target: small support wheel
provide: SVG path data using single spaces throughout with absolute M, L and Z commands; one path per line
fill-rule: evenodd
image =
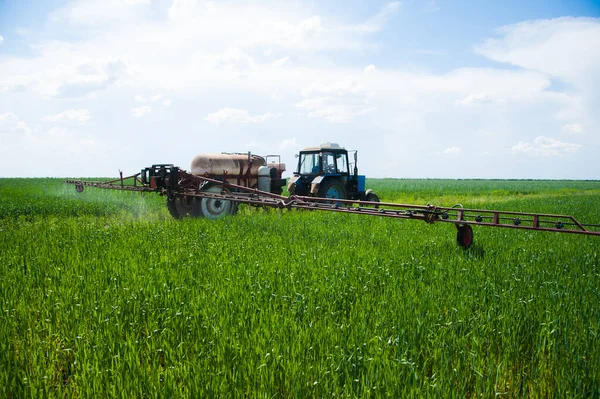
M 473 233 L 471 225 L 457 225 L 457 244 L 464 248 L 468 248 L 472 246 L 473 242 Z
M 84 190 L 84 185 L 82 184 L 76 184 L 75 189 L 76 187 L 76 192 L 78 193 L 82 193 Z

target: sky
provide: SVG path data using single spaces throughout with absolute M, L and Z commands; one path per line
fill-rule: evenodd
M 0 0 L 0 177 L 108 177 L 134 173 L 151 164 L 171 163 L 189 170 L 191 159 L 199 153 L 250 152 L 260 155 L 280 154 L 290 176 L 296 166 L 295 154 L 303 148 L 331 141 L 358 152 L 359 172 L 371 178 L 600 179 L 600 0 L 506 0 L 502 1 L 448 0 L 363 1 L 353 0 L 214 0 Z

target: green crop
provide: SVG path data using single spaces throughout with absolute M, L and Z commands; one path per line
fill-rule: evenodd
M 322 212 L 243 209 L 236 216 L 214 221 L 199 219 L 172 220 L 160 196 L 89 189 L 82 194 L 54 179 L 0 179 L 0 397 L 359 397 L 600 397 L 600 237 L 475 227 L 475 245 L 467 251 L 456 246 L 453 225 Z M 488 208 L 572 214 L 584 222 L 599 222 L 599 182 L 385 180 L 368 181 L 385 201 L 474 205 Z

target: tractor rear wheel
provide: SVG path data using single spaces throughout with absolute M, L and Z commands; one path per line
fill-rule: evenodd
M 202 198 L 196 197 L 193 202 L 193 213 L 195 216 L 204 217 L 210 219 L 218 219 L 230 215 L 236 214 L 238 210 L 238 203 L 236 202 L 219 198 Z M 213 185 L 201 190 L 203 192 L 209 192 L 217 194 L 221 194 L 224 190 L 227 194 L 229 191 L 217 185 Z
M 347 197 L 346 188 L 339 182 L 334 180 L 330 180 L 319 186 L 320 187 L 318 191 L 317 196 L 323 198 L 346 199 Z M 341 203 L 337 204 L 341 206 Z

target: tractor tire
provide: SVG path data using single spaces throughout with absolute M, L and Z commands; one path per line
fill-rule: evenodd
M 371 192 L 367 195 L 365 200 L 369 202 L 380 202 L 380 200 L 377 194 Z
M 347 199 L 347 194 L 346 189 L 343 184 L 338 181 L 334 180 L 329 180 L 320 185 L 317 195 L 319 198 L 324 198 Z
M 180 218 L 183 218 L 189 215 L 193 215 L 193 197 L 185 196 L 180 196 L 182 197 L 178 197 L 175 199 L 175 203 L 179 216 L 180 214 Z
M 369 192 L 371 193 L 368 193 L 365 199 L 365 201 L 370 202 L 375 202 L 379 203 L 380 201 L 378 195 L 373 192 Z M 365 205 L 368 207 L 373 207 L 378 209 L 379 207 L 379 205 Z
M 473 231 L 471 225 L 457 225 L 458 232 L 457 233 L 457 244 L 461 247 L 466 249 L 470 247 L 473 243 Z
M 174 219 L 179 219 L 183 216 L 180 216 L 178 208 L 176 203 L 177 199 L 178 198 L 168 198 L 167 201 L 167 207 L 169 211 L 169 212 Z
M 202 217 L 214 220 L 230 215 L 235 215 L 238 210 L 238 203 L 233 201 L 214 198 L 197 198 L 199 197 L 195 198 L 194 197 L 192 214 L 198 217 Z M 201 191 L 206 192 L 221 193 L 222 189 L 219 185 L 213 185 L 202 189 Z

